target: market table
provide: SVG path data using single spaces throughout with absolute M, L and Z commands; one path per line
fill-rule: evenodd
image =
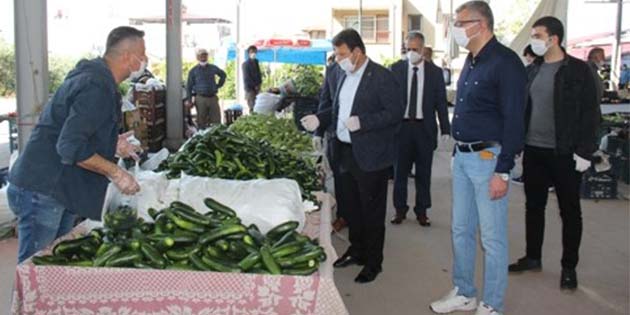
M 334 283 L 332 263 L 337 256 L 331 244 L 331 211 L 334 200 L 329 194 L 318 193 L 318 198 L 322 204 L 319 211 L 308 214 L 303 233 L 311 237 L 319 237 L 320 245 L 324 247 L 328 258 L 321 266 L 318 273 L 308 276 L 279 276 L 252 274 L 113 268 L 96 268 L 53 266 L 35 266 L 29 259 L 16 267 L 16 276 L 12 310 L 13 314 L 191 314 L 279 314 L 320 314 L 324 315 L 349 314 Z M 63 239 L 71 238 L 87 233 L 86 224 L 81 224 Z M 45 251 L 50 252 L 51 246 Z
M 630 104 L 625 103 L 623 104 L 601 104 L 601 114 L 606 115 L 606 114 L 619 113 L 630 113 Z

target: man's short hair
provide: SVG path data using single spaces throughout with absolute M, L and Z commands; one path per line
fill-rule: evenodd
M 529 56 L 538 57 L 533 51 L 531 44 L 529 45 L 527 45 L 523 51 L 523 56 L 525 57 L 529 55 Z
M 121 26 L 112 30 L 109 34 L 107 38 L 105 56 L 116 52 L 122 42 L 129 39 L 134 40 L 138 40 L 143 38 L 145 34 L 144 31 L 139 30 L 135 28 L 128 26 Z
M 563 41 L 564 37 L 564 27 L 561 21 L 555 17 L 551 16 L 546 16 L 539 19 L 533 24 L 532 28 L 539 27 L 545 27 L 546 31 L 549 36 L 557 36 L 560 45 Z
M 461 11 L 465 10 L 477 13 L 487 22 L 488 27 L 492 32 L 494 29 L 494 20 L 493 13 L 488 3 L 484 1 L 469 1 L 459 6 L 456 10 L 456 13 L 460 13 Z
M 254 52 L 252 53 L 256 53 L 258 49 L 257 48 L 255 45 L 252 45 L 248 47 L 247 50 L 248 54 Z
M 348 46 L 351 51 L 355 49 L 355 48 L 359 48 L 364 55 L 366 53 L 366 49 L 363 41 L 361 37 L 357 31 L 353 29 L 349 28 L 340 32 L 333 38 L 332 42 L 333 46 L 338 47 L 344 44 Z
M 605 52 L 603 48 L 599 47 L 596 47 L 592 49 L 589 51 L 588 57 L 588 60 L 592 60 L 596 55 L 600 54 L 603 56 L 605 56 Z
M 207 50 L 203 48 L 200 48 L 196 50 L 196 55 L 199 56 L 204 55 L 208 55 L 208 51 Z
M 408 40 L 417 39 L 421 41 L 423 45 L 425 42 L 425 38 L 423 34 L 419 31 L 410 31 L 407 36 L 406 39 Z

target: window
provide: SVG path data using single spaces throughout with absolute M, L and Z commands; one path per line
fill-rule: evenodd
M 362 24 L 361 26 L 362 30 L 360 33 L 365 43 L 389 43 L 389 17 L 385 15 L 371 16 L 362 16 Z M 344 28 L 352 28 L 358 30 L 359 26 L 358 20 L 358 16 L 345 16 L 343 23 Z
M 421 27 L 422 15 L 409 15 L 408 18 L 408 31 L 414 31 L 414 30 L 418 31 L 422 31 Z

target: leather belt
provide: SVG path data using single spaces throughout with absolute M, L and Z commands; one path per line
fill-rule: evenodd
M 484 150 L 488 148 L 500 146 L 500 143 L 499 143 L 495 141 L 480 141 L 482 142 L 466 143 L 458 143 L 455 145 L 458 151 L 463 152 L 469 153 L 470 152 L 478 152 Z
M 423 122 L 423 119 L 412 119 L 407 118 L 403 119 L 403 122 L 416 122 L 420 123 Z

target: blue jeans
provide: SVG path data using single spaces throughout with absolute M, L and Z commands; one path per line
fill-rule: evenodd
M 491 200 L 489 193 L 489 183 L 493 176 L 500 148 L 491 148 L 486 150 L 494 153 L 494 158 L 488 159 L 482 159 L 479 152 L 464 153 L 456 152 L 453 163 L 453 198 L 452 221 L 452 236 L 454 257 L 453 276 L 453 285 L 459 288 L 459 294 L 469 297 L 476 297 L 475 276 L 476 245 L 477 227 L 480 227 L 481 242 L 484 254 L 484 284 L 483 301 L 498 311 L 502 311 L 504 307 L 504 297 L 507 286 L 508 258 L 507 212 L 508 204 L 508 195 L 498 200 Z
M 18 219 L 18 239 L 19 243 L 18 256 L 18 263 L 20 263 L 39 251 L 43 249 L 59 237 L 65 235 L 73 228 L 73 224 L 76 216 L 59 203 L 54 199 L 48 196 L 21 188 L 14 185 L 10 184 L 7 190 L 8 203 L 12 211 Z

